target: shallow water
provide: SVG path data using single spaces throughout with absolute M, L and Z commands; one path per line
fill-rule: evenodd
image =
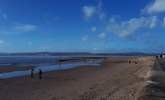
M 93 66 L 95 67 L 100 65 L 100 62 L 103 60 L 96 60 L 98 61 L 90 62 L 80 62 L 69 64 L 54 65 L 40 66 L 35 67 L 34 69 L 34 73 L 38 73 L 39 70 L 42 70 L 44 72 L 54 71 L 65 70 L 74 68 L 82 66 Z M 26 70 L 24 71 L 17 71 L 2 73 L 0 73 L 0 79 L 4 79 L 18 77 L 25 76 L 29 76 L 31 72 L 31 70 Z
M 88 57 L 88 56 L 0 56 L 0 67 L 7 67 L 13 65 L 20 64 L 24 65 L 22 64 L 51 64 L 59 62 L 57 61 L 59 60 L 63 60 L 72 58 L 73 59 L 79 59 L 79 57 L 81 58 L 82 57 Z M 102 57 L 100 56 L 91 56 L 94 57 Z
M 0 56 L 0 67 L 3 67 L 15 64 L 29 64 L 44 63 L 52 63 L 58 61 L 56 60 L 60 58 L 57 56 Z

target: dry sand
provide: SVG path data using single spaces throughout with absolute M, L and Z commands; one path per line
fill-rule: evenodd
M 28 77 L 0 80 L 0 100 L 137 100 L 139 96 L 139 92 L 143 91 L 143 87 L 145 86 L 145 83 L 148 79 L 148 74 L 152 68 L 152 66 L 154 63 L 154 58 L 150 57 L 134 57 L 130 58 L 120 58 L 116 59 L 110 58 L 111 59 L 106 59 L 102 65 L 98 67 L 94 67 L 86 66 L 79 68 L 77 68 L 70 70 L 55 72 L 44 73 L 44 76 L 42 80 L 36 79 L 38 78 L 32 79 L 28 78 Z M 132 63 L 130 64 L 127 62 L 131 59 Z M 134 63 L 137 62 L 137 64 Z
M 155 59 L 155 62 L 150 73 L 150 78 L 149 76 L 148 80 L 145 85 L 142 91 L 141 92 L 140 96 L 139 96 L 138 100 L 165 100 L 165 59 Z

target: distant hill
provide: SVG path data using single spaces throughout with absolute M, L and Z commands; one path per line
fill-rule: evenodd
M 148 53 L 134 52 L 130 52 L 126 53 L 99 53 L 99 55 L 108 55 L 121 56 L 155 56 L 160 54 L 158 53 Z

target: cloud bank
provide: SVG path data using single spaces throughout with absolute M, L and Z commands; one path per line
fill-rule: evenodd
M 161 13 L 165 12 L 165 0 L 155 0 L 149 4 L 145 7 L 143 11 L 148 13 L 149 14 L 157 13 Z
M 131 35 L 136 33 L 137 32 L 142 29 L 150 30 L 159 27 L 164 28 L 165 26 L 165 17 L 163 18 L 159 18 L 158 15 L 152 15 L 146 16 L 134 17 L 127 20 L 123 20 L 115 17 L 109 17 L 108 20 L 105 11 L 104 13 L 103 7 L 102 0 L 98 0 L 98 4 L 94 6 L 84 6 L 83 8 L 85 13 L 84 13 L 86 17 L 90 18 L 94 17 L 95 18 L 104 19 L 104 21 L 100 20 L 102 21 L 102 26 L 106 27 L 103 29 L 106 29 L 101 32 L 112 33 L 120 37 L 127 37 Z M 143 11 L 145 11 L 150 14 L 150 13 L 154 13 L 165 12 L 165 0 L 154 0 L 154 1 L 144 7 Z M 99 33 L 99 37 L 104 37 L 104 38 L 108 35 L 100 35 Z M 93 28 L 92 27 L 92 32 L 96 32 L 97 31 Z M 142 32 L 141 34 L 143 34 Z
M 143 29 L 152 29 L 158 26 L 161 26 L 163 25 L 163 22 L 162 25 L 161 24 L 159 19 L 155 16 L 151 16 L 149 17 L 143 17 L 137 18 L 133 18 L 129 20 L 125 21 L 118 20 L 113 17 L 110 18 L 107 24 L 106 29 L 109 32 L 111 32 L 121 37 L 126 37 L 130 35 L 135 33 L 137 31 Z
M 106 44 L 108 44 L 111 37 L 112 36 L 120 40 L 115 40 L 117 41 L 121 41 L 123 40 L 129 43 L 134 43 L 142 45 L 142 48 L 138 49 L 145 50 L 151 49 L 154 51 L 159 51 L 162 49 L 163 51 L 165 47 L 164 46 L 165 44 L 162 43 L 162 40 L 157 37 L 153 37 L 157 34 L 161 34 L 162 31 L 165 30 L 165 17 L 161 16 L 160 15 L 165 12 L 165 0 L 153 0 L 143 8 L 142 8 L 139 10 L 146 14 L 141 14 L 141 12 L 139 12 L 139 17 L 133 17 L 123 21 L 122 16 L 118 15 L 117 14 L 117 18 L 115 15 L 106 16 L 110 14 L 108 14 L 104 12 L 102 0 L 98 0 L 98 4 L 94 6 L 91 6 L 96 10 L 92 10 L 95 11 L 91 14 L 90 18 L 100 19 L 101 23 L 97 27 L 98 30 L 93 29 L 94 32 L 97 33 L 97 37 L 102 40 L 108 40 Z M 93 26 L 96 26 L 94 21 L 93 25 L 94 24 Z M 90 23 L 91 25 L 91 21 L 92 21 L 91 19 Z M 102 19 L 104 19 L 105 20 L 101 20 Z M 133 45 L 132 48 L 134 48 Z M 100 26 L 101 28 L 98 27 Z

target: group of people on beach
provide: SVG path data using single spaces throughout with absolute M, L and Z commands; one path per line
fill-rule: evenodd
M 41 69 L 39 69 L 38 78 L 41 79 L 42 79 L 42 73 L 43 73 Z M 31 77 L 33 80 L 34 76 L 34 69 L 32 67 L 31 72 Z
M 161 53 L 160 55 L 156 56 L 157 60 L 159 58 L 165 58 L 165 54 Z
M 138 64 L 138 62 L 137 61 L 133 61 L 130 60 L 128 61 L 130 65 L 132 63 Z

